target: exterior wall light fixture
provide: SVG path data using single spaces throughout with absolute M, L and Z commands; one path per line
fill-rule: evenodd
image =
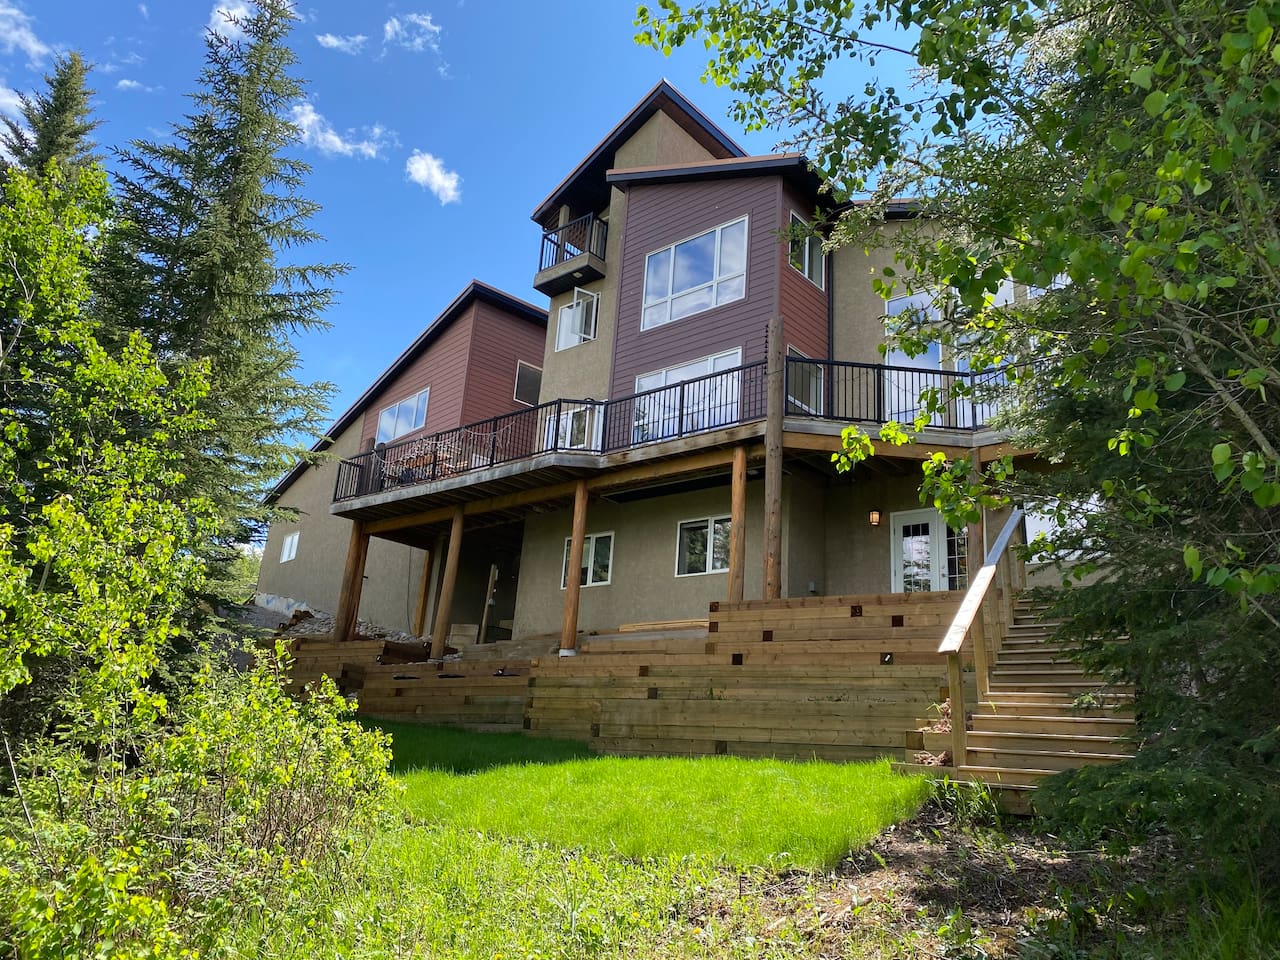
M 879 527 L 881 520 L 881 511 L 872 509 L 869 513 L 869 524 L 873 527 Z

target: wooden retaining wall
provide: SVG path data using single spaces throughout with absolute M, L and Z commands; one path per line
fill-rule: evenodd
M 960 602 L 956 593 L 906 595 L 871 595 L 712 604 L 706 633 L 671 630 L 670 635 L 587 637 L 576 657 L 509 661 L 448 661 L 444 663 L 379 663 L 380 641 L 294 640 L 295 680 L 304 682 L 326 672 L 339 679 L 341 688 L 358 696 L 360 714 L 490 730 L 524 730 L 533 735 L 586 740 L 597 751 L 622 754 L 723 754 L 852 760 L 891 754 L 902 758 L 911 732 L 946 695 L 946 662 L 935 651 Z
M 586 639 L 577 658 L 541 658 L 532 662 L 526 728 L 535 735 L 586 739 L 598 751 L 625 754 L 726 754 L 845 760 L 904 754 L 907 733 L 945 696 L 945 664 L 935 650 L 960 601 L 956 595 L 939 593 L 794 599 L 713 605 L 707 638 Z

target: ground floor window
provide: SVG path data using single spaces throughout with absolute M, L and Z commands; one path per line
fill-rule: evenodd
M 582 565 L 579 576 L 579 584 L 585 586 L 609 584 L 611 577 L 612 545 L 613 532 L 586 535 L 584 542 Z M 571 543 L 571 538 L 566 538 L 562 571 L 562 589 L 567 588 Z
M 683 576 L 727 571 L 729 566 L 730 518 L 726 516 L 686 521 L 678 524 L 676 575 Z
M 946 525 L 937 510 L 925 509 L 893 513 L 890 521 L 891 541 L 892 586 L 894 592 L 965 590 L 968 585 L 967 529 L 953 530 Z
M 283 563 L 293 560 L 296 556 L 299 537 L 299 532 L 292 532 L 283 539 L 281 549 L 280 558 L 279 562 Z

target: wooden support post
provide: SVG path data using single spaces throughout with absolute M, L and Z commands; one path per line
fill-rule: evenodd
M 970 634 L 973 644 L 976 685 L 979 702 L 986 700 L 989 692 L 989 669 L 990 665 L 983 619 L 980 612 L 974 619 L 970 628 Z
M 781 561 L 783 425 L 785 410 L 785 348 L 782 318 L 778 315 L 770 321 L 768 329 L 767 360 L 767 414 L 765 436 L 764 571 L 764 600 L 775 600 L 781 597 Z
M 443 657 L 447 638 L 451 625 L 451 608 L 457 579 L 464 519 L 462 507 L 457 507 L 453 515 L 444 570 L 444 577 L 437 603 L 436 614 L 431 639 L 430 659 L 438 659 Z
M 971 632 L 975 646 L 975 664 L 980 699 L 986 697 L 989 661 L 986 641 L 989 635 L 985 627 L 986 606 L 985 602 L 972 623 Z M 980 514 L 978 521 L 967 524 L 966 533 L 966 573 L 968 582 L 972 583 L 985 563 L 986 550 L 983 518 Z M 977 485 L 982 479 L 981 462 L 975 450 L 971 463 L 970 482 Z
M 963 685 L 963 674 L 959 652 L 953 652 L 948 655 L 948 689 L 950 702 L 952 741 L 952 766 L 957 769 L 964 765 L 967 751 L 966 740 L 966 709 Z
M 728 602 L 739 603 L 744 599 L 746 519 L 746 479 L 747 451 L 745 445 L 738 445 L 733 452 L 731 499 L 731 519 L 729 553 L 729 573 Z
M 576 655 L 576 642 L 581 586 L 580 580 L 583 558 L 586 529 L 588 494 L 586 480 L 578 480 L 575 490 L 573 520 L 567 569 L 560 650 L 562 656 Z
M 430 549 L 426 549 L 424 552 L 418 600 L 412 627 L 413 636 L 420 637 L 424 634 L 431 583 L 431 576 L 433 572 L 433 564 L 436 554 Z
M 336 641 L 352 640 L 356 627 L 370 536 L 361 520 L 353 521 L 335 620 L 333 636 Z
M 497 564 L 491 564 L 488 582 L 485 595 L 485 604 L 475 643 L 479 645 L 485 642 L 490 619 L 490 615 L 493 604 L 493 596 L 497 577 L 499 573 Z

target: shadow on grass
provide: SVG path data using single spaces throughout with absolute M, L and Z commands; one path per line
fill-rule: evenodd
M 504 766 L 528 764 L 555 764 L 594 756 L 584 742 L 529 737 L 519 733 L 476 733 L 451 728 L 406 722 L 361 719 L 366 726 L 388 732 L 392 737 L 393 760 L 390 768 L 393 774 L 403 774 L 417 770 L 430 769 L 467 774 Z

